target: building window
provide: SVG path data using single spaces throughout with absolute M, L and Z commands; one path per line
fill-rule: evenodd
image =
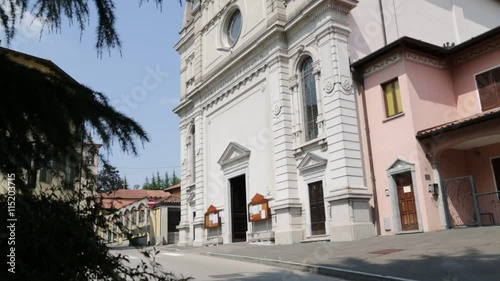
M 241 29 L 241 14 L 239 10 L 235 10 L 237 11 L 234 11 L 230 18 L 227 27 L 227 31 L 226 29 L 228 44 L 232 47 L 236 42 L 239 37 Z
M 85 158 L 85 165 L 90 166 L 94 166 L 95 153 L 90 151 L 86 153 Z
M 199 6 L 200 0 L 193 0 L 191 4 L 191 11 L 193 11 Z
M 46 167 L 40 169 L 39 180 L 40 182 L 51 183 L 52 181 L 52 175 L 50 170 Z
M 130 211 L 128 210 L 126 210 L 124 214 L 124 221 L 123 225 L 126 231 L 127 230 L 130 228 Z
M 315 79 L 313 71 L 313 63 L 312 58 L 308 57 L 302 64 L 300 69 L 301 71 L 301 78 L 303 94 L 304 119 L 305 127 L 305 133 L 306 141 L 314 139 L 318 136 L 317 118 L 318 112 L 318 107 L 316 91 Z
M 500 106 L 500 67 L 481 73 L 476 76 L 476 80 L 482 111 L 486 111 Z
M 496 184 L 496 191 L 499 192 L 497 195 L 500 196 L 500 157 L 499 157 L 491 160 L 492 167 L 494 179 Z
M 403 112 L 400 91 L 399 83 L 397 79 L 384 84 L 382 86 L 384 93 L 384 98 L 386 113 L 386 117 L 390 117 L 394 116 Z
M 137 224 L 137 209 L 134 207 L 131 212 L 131 217 L 132 215 L 131 220 L 132 226 L 136 226 Z
M 139 207 L 139 223 L 140 225 L 144 224 L 145 220 L 145 206 L 141 204 Z
M 64 184 L 65 188 L 73 188 L 78 174 L 78 165 L 74 162 L 68 159 L 67 159 L 65 164 L 64 173 Z

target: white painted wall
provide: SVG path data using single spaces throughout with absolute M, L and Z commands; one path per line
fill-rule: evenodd
M 383 10 L 388 44 L 404 36 L 411 37 L 440 46 L 447 42 L 458 44 L 500 25 L 500 2 L 496 0 L 420 0 L 416 1 L 404 0 L 382 0 Z M 349 26 L 352 33 L 349 40 L 352 61 L 355 61 L 384 46 L 379 3 L 379 0 L 362 0 L 352 11 L 349 17 Z

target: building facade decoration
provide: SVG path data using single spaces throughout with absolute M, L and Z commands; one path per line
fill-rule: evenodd
M 193 74 L 181 82 L 180 105 L 173 110 L 180 118 L 181 148 L 190 143 L 189 121 L 193 120 L 195 127 L 194 142 L 199 150 L 192 162 L 189 150 L 184 148 L 181 154 L 182 194 L 179 245 L 204 245 L 211 241 L 219 243 L 252 242 L 263 237 L 280 245 L 322 239 L 333 241 L 350 241 L 373 236 L 381 225 L 381 221 L 388 222 L 387 231 L 381 234 L 436 229 L 434 224 L 428 223 L 430 211 L 422 208 L 411 214 L 411 223 L 393 224 L 397 207 L 378 217 L 380 190 L 376 190 L 374 176 L 368 168 L 365 135 L 371 129 L 363 127 L 361 90 L 375 78 L 381 83 L 373 87 L 367 110 L 373 116 L 385 115 L 383 110 L 373 113 L 377 101 L 384 101 L 382 84 L 397 79 L 406 66 L 419 66 L 413 71 L 418 74 L 424 68 L 443 73 L 458 63 L 478 54 L 492 53 L 498 47 L 493 39 L 482 46 L 472 47 L 472 51 L 442 58 L 443 50 L 434 48 L 427 43 L 457 42 L 469 35 L 474 36 L 491 26 L 500 25 L 497 18 L 484 18 L 482 30 L 456 15 L 452 6 L 447 12 L 456 22 L 450 26 L 434 24 L 442 36 L 436 37 L 429 28 L 409 29 L 414 9 L 422 10 L 423 17 L 432 22 L 427 13 L 440 13 L 439 7 L 402 3 L 404 9 L 398 9 L 398 23 L 381 27 L 386 29 L 386 38 L 366 32 L 376 21 L 366 15 L 379 8 L 376 1 L 334 0 L 301 0 L 287 1 L 265 0 L 213 0 L 201 2 L 201 7 L 181 31 L 181 38 L 175 47 L 184 62 L 194 52 Z M 417 205 L 433 205 L 422 192 L 420 168 L 415 162 L 407 161 L 403 171 L 378 167 L 377 174 L 382 174 L 389 199 L 384 201 L 390 207 L 393 198 L 400 189 L 408 193 L 420 193 L 413 198 Z M 391 104 L 403 109 L 401 114 L 381 120 L 379 124 L 389 124 L 409 118 L 410 101 L 403 93 L 408 89 L 422 92 L 422 97 L 412 99 L 411 103 L 431 100 L 438 94 L 411 88 L 415 85 L 403 79 L 393 87 Z M 247 208 L 254 194 L 264 194 L 268 202 L 270 219 L 249 221 L 248 215 L 258 212 Z M 205 223 L 203 215 L 211 204 L 218 212 L 220 223 L 219 232 L 204 228 Z M 414 49 L 398 48 L 391 42 L 410 36 L 424 40 Z M 353 78 L 351 66 L 366 57 L 366 62 L 355 72 L 361 74 Z M 230 43 L 227 39 L 232 21 L 239 26 Z M 464 35 L 456 30 L 458 23 L 475 30 Z M 401 130 L 423 125 L 427 119 L 421 118 Z M 381 130 L 371 134 L 384 132 L 378 144 L 394 132 Z M 500 11 L 498 4 L 487 3 L 490 11 Z M 462 3 L 452 3 L 470 9 L 477 7 Z M 444 104 L 454 104 L 455 100 L 449 99 Z M 426 167 L 434 174 L 433 167 Z M 375 228 L 372 218 L 377 219 Z

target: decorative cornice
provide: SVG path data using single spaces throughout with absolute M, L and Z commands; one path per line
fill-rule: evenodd
M 477 47 L 467 50 L 459 54 L 452 59 L 452 63 L 454 67 L 455 66 L 465 63 L 474 59 L 480 56 L 496 51 L 500 50 L 500 38 L 497 38 L 492 40 L 482 43 Z
M 339 20 L 343 22 L 347 21 L 347 14 L 349 13 L 349 9 L 343 6 L 336 4 L 331 3 L 326 4 L 322 7 L 310 14 L 309 11 L 304 11 L 308 9 L 313 9 L 322 4 L 317 4 L 316 6 L 310 5 L 312 6 L 308 7 L 307 6 L 317 1 L 309 1 L 305 3 L 305 4 L 298 8 L 296 12 L 290 16 L 291 20 L 286 25 L 285 29 L 290 37 L 301 31 L 304 27 L 313 22 L 326 12 L 330 10 L 337 11 L 335 19 Z
M 423 65 L 433 68 L 440 69 L 440 70 L 448 68 L 447 67 L 446 62 L 442 60 L 425 55 L 413 52 L 412 52 L 408 50 L 406 51 L 405 52 L 405 60 L 414 62 Z
M 236 2 L 236 0 L 230 0 L 222 7 L 221 8 L 201 29 L 202 33 L 206 32 L 209 29 L 219 21 L 225 14 L 227 10 L 232 4 Z M 208 10 L 208 7 L 207 2 L 204 2 L 202 8 L 205 8 L 205 10 Z
M 260 73 L 264 73 L 267 68 L 267 63 L 263 63 L 249 72 L 244 75 L 235 81 L 235 79 L 227 79 L 218 84 L 214 89 L 205 94 L 205 96 L 209 97 L 209 101 L 202 106 L 204 110 L 209 108 L 224 100 L 227 97 L 249 81 L 256 77 L 260 75 Z M 219 94 L 214 95 L 217 91 Z
M 400 51 L 391 54 L 372 64 L 365 68 L 364 73 L 364 77 L 366 77 L 370 76 L 387 68 L 402 61 L 402 56 Z

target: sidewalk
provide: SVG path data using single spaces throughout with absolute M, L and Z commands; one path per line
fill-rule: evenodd
M 177 250 L 249 261 L 302 270 L 353 280 L 409 280 L 463 281 L 467 280 L 500 281 L 500 226 L 489 227 L 457 229 L 425 233 L 378 237 L 352 242 L 327 242 L 305 243 L 289 245 L 253 245 L 246 243 L 238 243 L 209 247 L 183 247 L 163 246 L 164 251 Z

